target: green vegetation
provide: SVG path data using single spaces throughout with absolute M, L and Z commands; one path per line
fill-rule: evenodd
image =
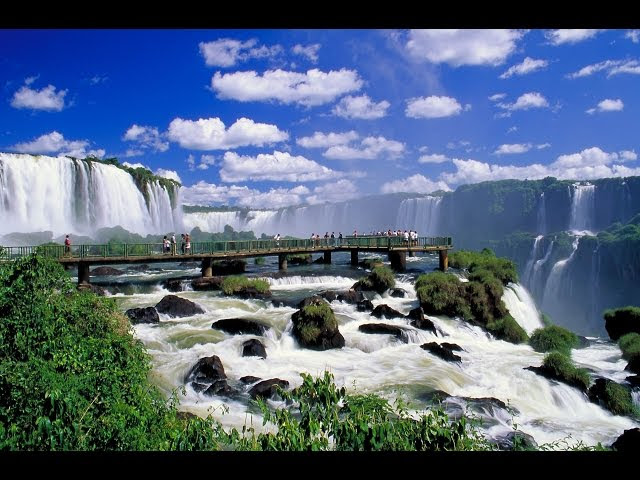
M 468 282 L 461 282 L 455 275 L 436 272 L 420 276 L 415 283 L 415 289 L 422 308 L 428 314 L 458 316 L 467 321 L 475 323 L 485 328 L 498 338 L 514 343 L 520 343 L 527 340 L 527 334 L 509 314 L 501 298 L 504 292 L 504 285 L 510 282 L 517 282 L 517 274 L 514 263 L 504 258 L 497 258 L 491 250 L 485 249 L 480 253 L 468 251 L 460 251 L 450 255 L 450 264 L 458 268 L 468 268 Z
M 254 264 L 259 265 L 265 264 L 265 257 L 255 257 L 254 260 Z
M 366 258 L 359 262 L 359 263 L 362 267 L 366 269 L 370 269 L 370 270 L 378 266 L 383 266 L 383 259 L 380 257 L 373 257 L 369 258 Z
M 633 361 L 637 362 L 637 359 L 640 355 L 640 334 L 634 332 L 623 335 L 619 340 L 618 344 L 622 352 L 622 357 L 627 360 L 631 363 Z
M 249 279 L 243 276 L 230 276 L 225 278 L 221 285 L 221 290 L 227 295 L 233 295 L 247 290 L 248 289 L 254 289 L 259 293 L 264 294 L 270 291 L 269 283 L 265 280 L 261 279 Z
M 310 254 L 289 254 L 287 255 L 286 256 L 287 262 L 293 265 L 300 264 L 311 264 L 312 262 L 312 255 Z
M 387 290 L 395 286 L 395 278 L 393 272 L 385 265 L 374 267 L 369 275 L 360 279 L 357 284 L 361 290 L 372 290 L 382 294 Z
M 313 343 L 324 330 L 334 331 L 338 329 L 338 324 L 334 314 L 330 306 L 325 301 L 309 304 L 301 309 L 300 321 L 297 327 L 297 329 L 305 343 Z
M 536 329 L 533 333 L 529 342 L 535 351 L 541 352 L 558 351 L 566 355 L 570 355 L 571 349 L 579 346 L 579 339 L 574 333 L 564 328 L 553 325 L 540 329 Z
M 411 416 L 400 401 L 393 406 L 386 400 L 374 395 L 349 395 L 344 388 L 337 388 L 333 382 L 333 375 L 325 371 L 324 376 L 316 379 L 302 373 L 303 384 L 291 392 L 280 390 L 280 394 L 286 402 L 294 405 L 293 411 L 288 409 L 270 410 L 264 401 L 258 402 L 266 424 L 270 423 L 277 426 L 277 433 L 261 433 L 256 436 L 253 426 L 247 430 L 248 435 L 244 438 L 237 438 L 240 450 L 287 451 L 434 451 L 457 450 L 490 450 L 491 446 L 478 432 L 476 424 L 463 417 L 457 420 L 450 420 L 444 411 L 438 408 L 426 412 L 417 417 Z
M 632 397 L 629 389 L 612 381 L 607 381 L 603 390 L 601 399 L 605 407 L 613 413 L 617 415 L 638 415 L 638 411 L 636 407 L 634 407 Z
M 175 399 L 167 402 L 156 388 L 148 384 L 150 360 L 141 343 L 133 339 L 127 319 L 117 311 L 115 302 L 86 292 L 78 292 L 58 262 L 42 257 L 30 256 L 0 267 L 0 401 L 0 450 L 143 450 L 218 449 L 218 428 L 213 421 L 200 419 L 182 420 L 177 413 Z
M 589 387 L 590 379 L 589 375 L 586 369 L 576 368 L 571 361 L 569 357 L 557 351 L 553 351 L 545 356 L 543 363 L 543 367 L 549 371 L 554 377 L 570 385 L 577 386 L 585 390 Z

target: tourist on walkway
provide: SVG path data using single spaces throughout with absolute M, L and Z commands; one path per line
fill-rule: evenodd
M 191 254 L 191 238 L 189 233 L 187 233 L 185 237 L 186 243 L 185 250 L 186 248 L 186 254 Z
M 181 252 L 184 256 L 185 252 L 185 235 L 183 232 L 181 235 Z
M 177 246 L 176 242 L 175 233 L 173 233 L 171 237 L 171 253 L 172 255 L 176 255 L 176 246 Z
M 65 245 L 64 250 L 65 256 L 71 256 L 71 243 L 70 236 L 67 234 L 65 238 L 64 245 Z

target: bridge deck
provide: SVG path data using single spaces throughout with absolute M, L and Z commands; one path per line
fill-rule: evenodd
M 376 251 L 381 253 L 396 252 L 432 252 L 453 249 L 451 237 L 420 237 L 409 244 L 400 237 L 373 236 L 375 237 L 347 237 L 342 239 L 298 240 L 263 240 L 216 242 L 191 242 L 191 253 L 182 254 L 181 245 L 177 244 L 175 254 L 162 252 L 162 243 L 132 244 L 73 245 L 70 252 L 65 252 L 64 245 L 49 245 L 18 247 L 0 247 L 0 261 L 12 260 L 37 252 L 46 256 L 56 258 L 61 264 L 70 265 L 81 263 L 98 264 L 170 262 L 194 260 L 236 258 L 290 254 L 299 254 L 350 251 Z

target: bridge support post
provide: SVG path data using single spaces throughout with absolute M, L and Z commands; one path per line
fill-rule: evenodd
M 408 256 L 411 257 L 415 257 L 415 252 L 411 250 L 408 251 Z
M 85 262 L 78 262 L 78 282 L 77 289 L 90 289 L 90 276 L 89 263 Z
M 357 266 L 358 264 L 358 250 L 356 249 L 352 250 L 351 251 L 351 265 L 353 266 Z
M 330 264 L 332 263 L 331 258 L 331 251 L 324 251 L 324 263 L 326 264 Z
M 204 258 L 202 261 L 201 268 L 202 276 L 203 278 L 212 277 L 212 265 L 213 263 L 211 258 Z
M 287 255 L 285 254 L 279 254 L 278 257 L 278 264 L 279 270 L 287 270 Z
M 407 257 L 406 251 L 390 251 L 388 255 L 390 260 L 392 269 L 399 271 L 406 271 L 406 255 Z
M 448 268 L 448 250 L 446 249 L 441 249 L 443 250 L 439 250 L 439 269 L 443 271 L 444 272 L 446 272 Z

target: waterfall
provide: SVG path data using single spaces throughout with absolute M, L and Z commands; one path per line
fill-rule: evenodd
M 129 173 L 117 167 L 96 162 L 76 160 L 70 158 L 0 153 L 0 229 L 0 234 L 19 232 L 53 231 L 55 235 L 67 233 L 91 235 L 100 228 L 119 226 L 142 235 L 172 231 L 182 228 L 179 191 L 169 191 L 156 182 L 146 184 L 146 200 Z
M 544 191 L 540 196 L 539 204 L 537 214 L 537 233 L 544 235 L 546 232 L 546 205 Z
M 590 184 L 581 185 L 575 183 L 571 199 L 571 213 L 569 225 L 569 230 L 576 232 L 582 232 L 589 231 L 593 227 L 593 223 L 595 210 L 595 186 Z
M 537 257 L 538 246 L 544 235 L 539 235 L 535 238 L 534 242 L 530 257 L 527 263 L 524 271 L 522 280 L 525 285 L 529 285 L 529 281 L 531 276 L 534 263 Z
M 506 287 L 502 298 L 509 312 L 520 326 L 530 335 L 535 329 L 543 327 L 540 314 L 533 299 L 527 290 L 521 285 L 517 283 L 509 283 Z
M 531 278 L 529 279 L 527 284 L 525 284 L 529 290 L 535 293 L 537 298 L 541 298 L 539 294 L 542 289 L 538 287 L 541 283 L 541 278 L 542 270 L 550 256 L 552 252 L 554 244 L 554 241 L 551 241 L 542 259 L 535 261 L 531 275 Z
M 580 236 L 576 236 L 572 244 L 573 249 L 569 257 L 558 261 L 553 267 L 546 283 L 542 298 L 542 305 L 545 311 L 548 311 L 553 308 L 554 304 L 559 301 L 561 283 L 565 269 L 574 256 L 579 244 Z
M 429 196 L 425 197 L 404 200 L 400 203 L 396 223 L 396 228 L 416 230 L 421 235 L 429 236 L 430 235 L 438 235 L 440 206 L 442 197 L 434 197 Z

